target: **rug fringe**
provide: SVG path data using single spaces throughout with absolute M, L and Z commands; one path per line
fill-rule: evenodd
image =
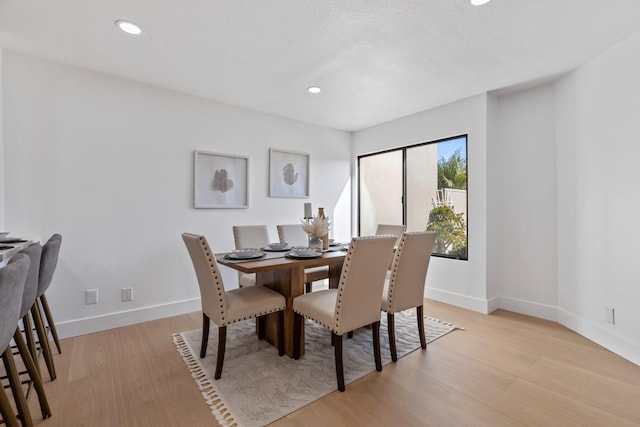
M 235 420 L 212 381 L 202 367 L 198 360 L 194 357 L 180 332 L 172 335 L 177 350 L 182 357 L 188 369 L 195 381 L 201 393 L 216 419 L 222 426 L 235 427 L 241 427 L 241 424 Z
M 437 322 L 441 324 L 449 326 L 454 328 L 453 330 L 457 329 L 461 330 L 465 330 L 465 328 L 449 322 L 443 321 L 437 318 L 435 318 L 425 315 L 424 318 L 427 319 Z

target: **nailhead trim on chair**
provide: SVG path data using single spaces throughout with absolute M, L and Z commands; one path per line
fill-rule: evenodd
M 406 241 L 406 234 L 412 234 L 410 233 L 403 233 L 402 237 L 400 241 L 394 257 L 392 268 L 391 275 L 389 279 L 389 283 L 387 303 L 387 308 L 385 311 L 389 312 L 393 298 L 393 293 L 395 289 L 395 283 L 396 279 L 402 252 Z
M 326 325 L 322 325 L 330 329 L 334 332 L 338 330 L 340 323 L 340 309 L 342 298 L 342 293 L 344 285 L 345 278 L 347 274 L 355 246 L 359 240 L 385 238 L 389 235 L 375 235 L 373 236 L 369 236 L 359 237 L 358 240 L 352 240 L 347 255 L 345 256 L 345 260 L 343 264 L 343 268 L 338 288 L 338 292 L 336 310 L 335 325 L 333 328 Z
M 226 321 L 224 325 L 221 326 L 226 326 L 230 324 L 246 320 L 251 319 L 255 317 L 260 317 L 264 315 L 277 312 L 285 309 L 286 307 L 287 306 L 283 306 L 276 309 L 268 310 L 270 311 L 261 312 L 258 314 L 254 316 L 250 316 L 235 320 L 227 322 Z
M 209 250 L 207 243 L 203 236 L 200 236 L 199 239 L 210 265 L 211 272 L 215 278 L 216 290 L 219 302 L 219 306 L 221 310 L 221 317 L 223 325 L 226 324 L 225 317 L 226 319 L 226 308 L 224 302 L 224 293 L 220 280 L 216 271 L 215 266 L 212 255 Z
M 222 312 L 222 325 L 218 326 L 226 326 L 233 323 L 250 319 L 255 317 L 259 317 L 268 314 L 280 311 L 286 309 L 286 304 L 281 307 L 260 313 L 254 316 L 249 316 L 238 319 L 231 321 L 226 321 L 226 308 L 224 303 L 223 292 L 220 280 L 216 271 L 215 266 L 212 255 L 209 251 L 208 247 L 205 240 L 203 236 L 200 236 L 199 239 L 205 253 L 208 259 L 210 265 L 211 271 L 215 278 L 216 288 L 219 300 L 220 307 Z
M 327 325 L 314 318 L 304 315 L 303 316 L 327 328 L 336 334 L 340 323 L 340 308 L 343 288 L 345 279 L 353 253 L 357 240 L 351 242 L 343 264 L 343 267 L 338 288 L 335 322 L 334 326 Z M 383 238 L 390 237 L 387 235 L 376 235 L 374 236 L 367 236 L 359 237 L 358 240 Z M 295 312 L 302 315 L 298 311 Z

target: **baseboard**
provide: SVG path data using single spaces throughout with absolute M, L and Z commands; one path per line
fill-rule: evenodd
M 56 328 L 60 338 L 67 338 L 86 334 L 130 325 L 134 324 L 183 314 L 201 310 L 201 301 L 199 297 L 194 299 L 186 300 L 165 304 L 140 308 L 132 310 L 124 311 L 97 316 L 73 320 L 65 322 L 56 322 Z
M 426 286 L 425 291 L 425 298 L 426 298 L 478 312 L 485 314 L 489 313 L 489 304 L 487 300 L 468 296 L 438 289 Z
M 558 321 L 557 316 L 557 310 L 556 306 L 538 303 L 520 299 L 502 296 L 498 296 L 498 308 L 547 320 Z
M 557 312 L 558 323 L 593 341 L 598 344 L 635 364 L 640 366 L 640 343 L 633 342 L 624 337 L 619 336 L 612 329 L 604 327 L 586 319 L 578 317 L 572 313 L 559 308 L 558 307 Z

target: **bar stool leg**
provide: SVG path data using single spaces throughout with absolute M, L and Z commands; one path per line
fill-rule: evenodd
M 4 352 L 2 356 L 7 375 L 14 398 L 22 426 L 25 427 L 32 427 L 33 424 L 30 412 L 22 389 L 22 385 L 20 381 L 10 347 L 8 347 Z
M 61 353 L 61 347 L 58 336 L 56 328 L 45 294 L 42 294 L 39 298 L 41 304 L 51 333 L 55 343 L 58 353 Z
M 37 361 L 37 350 L 34 337 L 33 336 L 33 326 L 28 311 L 22 318 L 22 323 L 23 323 L 26 345 L 33 359 Z M 36 364 L 36 368 L 40 374 L 40 369 L 38 364 Z
M 11 427 L 19 427 L 19 423 L 4 390 L 0 391 L 0 412 L 2 419 L 6 426 Z
M 35 302 L 31 308 L 31 315 L 32 315 L 41 349 L 43 353 L 45 361 L 50 377 L 52 381 L 56 379 L 56 374 L 55 367 L 50 348 L 47 335 L 44 326 L 40 313 L 37 307 L 37 302 Z
M 50 417 L 52 415 L 44 389 L 39 372 L 38 372 L 20 331 L 17 329 L 14 335 L 14 340 L 22 357 L 23 361 L 35 388 L 41 409 L 43 419 Z

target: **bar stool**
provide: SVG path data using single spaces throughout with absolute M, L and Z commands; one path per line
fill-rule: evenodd
M 43 340 L 46 344 L 46 336 L 42 334 L 43 330 L 42 323 L 37 311 L 33 308 L 36 301 L 37 285 L 42 248 L 39 243 L 34 243 L 19 252 L 19 255 L 24 255 L 29 258 L 30 264 L 27 272 L 21 304 L 21 313 L 24 329 L 24 333 L 27 341 L 26 343 L 19 326 L 16 328 L 13 338 L 34 387 L 37 394 L 43 418 L 48 418 L 51 413 L 42 382 L 41 377 L 37 363 L 37 351 L 33 335 L 29 312 L 33 315 L 41 346 L 45 355 L 45 361 L 51 357 L 50 351 L 48 357 L 46 351 L 49 345 L 43 345 Z M 55 379 L 55 370 L 51 379 Z
M 61 348 L 56 328 L 45 294 L 51 283 L 57 264 L 62 238 L 61 234 L 54 234 L 43 246 L 39 272 L 37 298 L 38 303 L 36 303 L 37 310 L 40 311 L 40 305 L 42 307 L 49 331 L 50 331 L 57 349 L 58 353 L 61 353 Z M 42 319 L 42 312 L 40 316 Z
M 18 254 L 12 258 L 6 266 L 0 269 L 0 351 L 2 351 L 2 357 L 17 407 L 21 411 L 21 418 L 25 417 L 26 401 L 21 387 L 10 344 L 20 317 L 20 306 L 24 289 L 26 276 L 30 261 L 27 256 Z M 5 424 L 10 427 L 18 427 L 19 423 L 8 399 L 3 386 L 0 395 L 0 413 Z
M 42 246 L 38 243 L 33 243 L 19 253 L 29 256 L 31 263 L 27 275 L 23 297 L 21 313 L 22 317 L 26 341 L 32 357 L 34 361 L 38 361 L 38 355 L 36 343 L 33 336 L 29 312 L 31 313 L 40 345 L 51 380 L 55 380 L 56 376 L 55 368 L 43 323 L 36 303 L 36 299 L 38 288 L 38 280 L 40 268 L 42 251 Z M 36 367 L 39 369 L 37 362 Z

